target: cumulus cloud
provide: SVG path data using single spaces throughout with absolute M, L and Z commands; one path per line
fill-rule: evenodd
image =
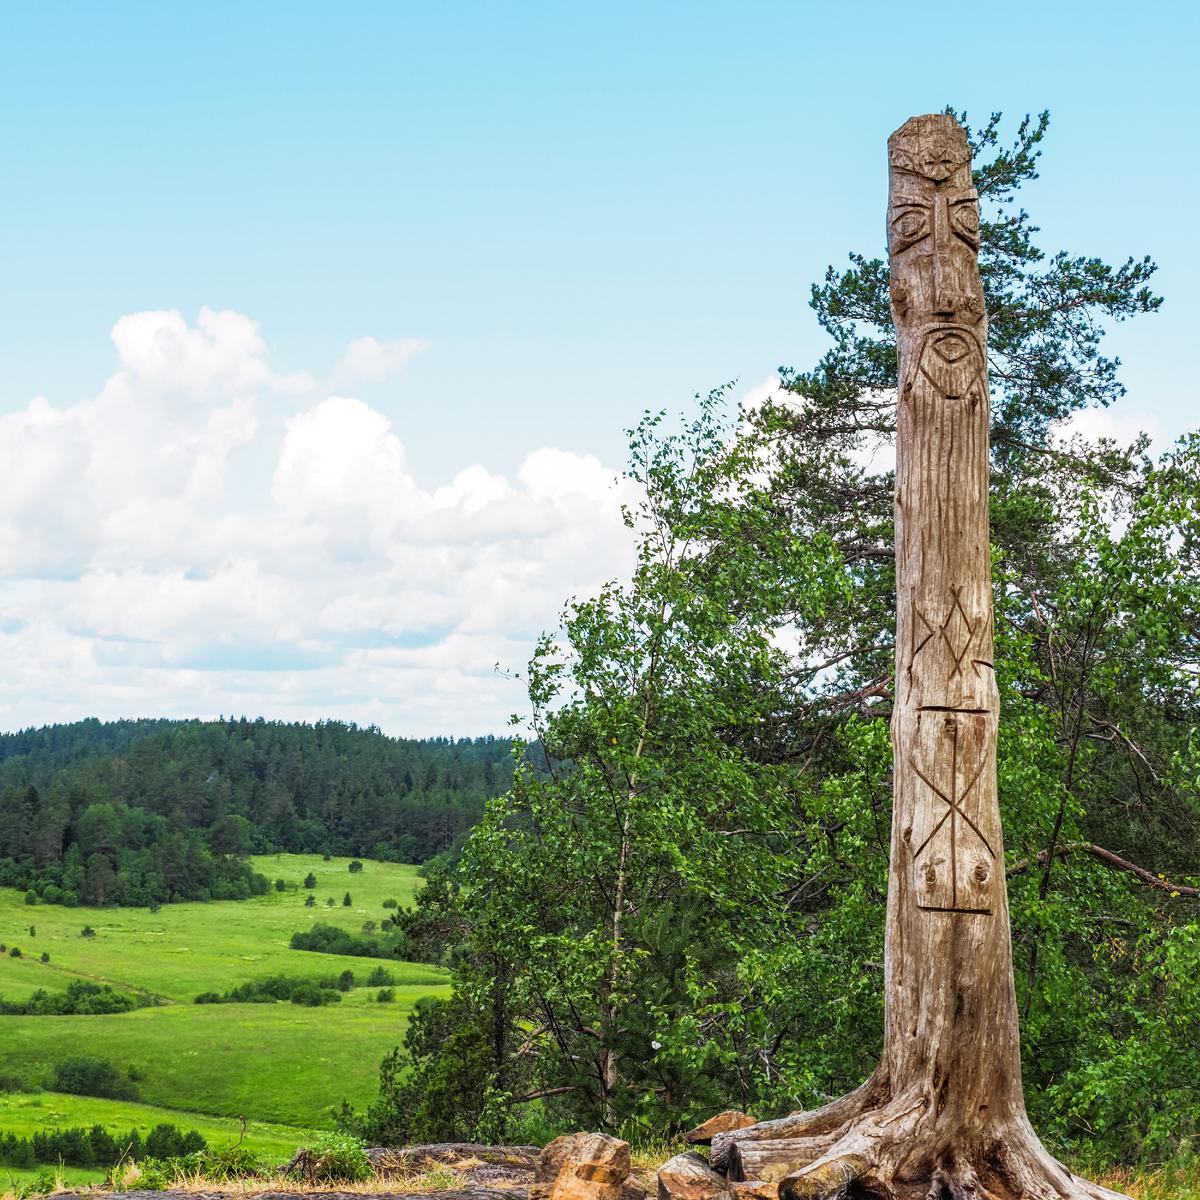
M 630 545 L 619 514 L 626 487 L 595 457 L 549 446 L 531 451 L 510 478 L 473 463 L 432 489 L 420 486 L 409 472 L 403 435 L 384 414 L 351 395 L 314 395 L 311 376 L 274 372 L 257 324 L 241 314 L 203 309 L 193 324 L 174 311 L 123 316 L 112 331 L 118 366 L 91 399 L 60 409 L 40 397 L 0 419 L 0 456 L 9 466 L 0 481 L 0 724 L 7 728 L 84 716 L 257 714 L 292 719 L 335 717 L 377 723 L 396 734 L 497 732 L 521 701 L 520 686 L 494 671 L 495 663 L 519 668 L 567 595 L 589 592 L 629 567 Z M 394 364 L 402 343 L 371 343 Z

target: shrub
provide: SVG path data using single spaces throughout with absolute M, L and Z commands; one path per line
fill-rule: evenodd
M 385 966 L 378 966 L 373 969 L 368 976 L 366 982 L 366 986 L 371 987 L 383 987 L 395 984 L 395 977 Z
M 362 932 L 368 934 L 374 933 L 376 929 L 376 921 L 369 919 L 363 922 L 361 926 Z
M 398 901 L 394 898 L 387 898 L 382 903 L 382 907 L 386 909 L 394 909 L 398 908 Z
M 348 869 L 349 873 L 361 873 L 363 870 L 363 863 L 359 860 L 353 858 L 348 865 Z
M 394 1001 L 395 997 L 395 992 L 393 988 L 387 987 L 379 990 L 376 996 L 376 1001 L 380 1003 L 386 1003 Z
M 85 938 L 94 938 L 96 935 L 94 928 L 89 925 L 85 925 L 81 930 L 81 936 Z
M 311 1172 L 312 1180 L 324 1182 L 361 1182 L 371 1178 L 373 1173 L 370 1161 L 365 1152 L 365 1143 L 358 1137 L 340 1133 L 326 1133 L 319 1138 L 300 1156 L 300 1168 Z
M 353 988 L 355 981 L 355 976 L 353 970 L 347 969 L 340 973 L 337 980 L 336 986 L 339 991 L 343 992 L 347 992 Z
M 348 891 L 344 896 L 342 901 L 342 905 L 346 907 L 352 906 L 352 900 L 351 895 Z
M 138 1100 L 137 1088 L 110 1061 L 86 1056 L 75 1056 L 64 1059 L 55 1065 L 47 1089 L 71 1094 L 115 1099 Z
M 305 907 L 314 907 L 316 903 L 316 899 L 315 896 L 310 894 L 305 899 Z
M 9 956 L 15 959 L 22 957 L 22 952 L 18 947 L 14 946 L 9 950 Z
M 28 905 L 35 905 L 38 901 L 38 895 L 34 890 L 30 889 L 25 893 L 24 902 Z
M 281 878 L 277 878 L 274 882 L 275 891 L 281 893 L 287 890 L 287 884 L 285 879 Z
M 203 1175 L 207 1179 L 217 1182 L 224 1182 L 261 1175 L 263 1171 L 263 1163 L 259 1156 L 242 1144 L 238 1143 L 216 1150 L 205 1150 L 187 1155 L 180 1164 L 187 1173 Z
M 29 936 L 32 938 L 36 937 L 36 926 L 32 925 L 28 926 L 29 932 Z
M 43 951 L 39 958 L 42 963 L 50 963 L 50 956 L 48 952 Z
M 335 903 L 335 899 L 331 896 L 326 898 L 326 907 L 333 907 Z
M 303 882 L 303 886 L 307 889 L 314 889 L 318 883 L 315 875 L 310 871 L 306 876 Z

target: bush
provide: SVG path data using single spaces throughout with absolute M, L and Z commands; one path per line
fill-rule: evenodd
M 48 952 L 43 951 L 40 957 L 40 961 L 43 963 L 50 963 L 50 956 Z
M 360 860 L 354 859 L 348 865 L 348 869 L 349 873 L 361 873 L 363 870 L 363 864 Z
M 392 898 L 387 898 L 382 903 L 382 907 L 386 909 L 394 909 L 398 908 L 398 903 L 396 899 Z
M 342 905 L 346 907 L 352 906 L 352 900 L 351 895 L 348 891 L 344 896 L 342 901 Z
M 147 1006 L 156 1002 L 148 998 L 131 996 L 117 992 L 110 986 L 76 979 L 62 992 L 52 992 L 39 988 L 25 1001 L 0 1001 L 0 1014 L 9 1015 L 61 1016 L 68 1015 L 93 1015 L 126 1012 L 135 1008 Z
M 303 886 L 307 889 L 314 889 L 318 883 L 315 875 L 310 871 L 306 876 L 303 882 Z
M 281 878 L 277 878 L 274 882 L 275 891 L 281 893 L 287 890 L 287 884 L 285 879 Z
M 378 966 L 371 971 L 366 980 L 366 986 L 371 987 L 383 987 L 392 985 L 396 982 L 394 976 L 386 967 Z
M 376 931 L 376 921 L 369 919 L 362 922 L 361 929 L 363 933 L 372 934 Z
M 313 1180 L 324 1182 L 361 1182 L 371 1178 L 373 1173 L 372 1166 L 365 1152 L 365 1143 L 358 1137 L 340 1133 L 327 1133 L 318 1138 L 311 1147 L 302 1152 L 300 1168 L 311 1172 Z
M 387 987 L 379 990 L 376 996 L 376 1001 L 380 1003 L 386 1003 L 394 1001 L 395 997 L 395 992 L 393 988 Z
M 22 957 L 22 952 L 18 947 L 14 946 L 9 950 L 9 956 L 15 959 Z
M 138 1100 L 138 1092 L 132 1082 L 110 1061 L 86 1056 L 75 1056 L 64 1059 L 55 1065 L 47 1085 L 49 1090 L 71 1094 L 123 1100 Z
M 89 925 L 85 925 L 81 930 L 81 936 L 85 938 L 94 938 L 96 935 L 94 928 Z
M 28 905 L 36 905 L 39 899 L 37 894 L 34 890 L 30 889 L 25 893 L 24 902 Z
M 316 903 L 316 899 L 315 896 L 310 894 L 305 899 L 305 907 L 314 907 Z

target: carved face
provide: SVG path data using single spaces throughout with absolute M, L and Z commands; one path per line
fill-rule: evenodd
M 898 317 L 905 322 L 975 324 L 983 317 L 983 299 L 974 266 L 979 244 L 979 213 L 977 193 L 970 187 L 944 186 L 916 174 L 903 174 L 898 181 L 888 213 L 889 251 L 892 259 L 893 299 Z

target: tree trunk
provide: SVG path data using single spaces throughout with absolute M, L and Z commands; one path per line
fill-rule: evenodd
M 895 705 L 892 726 L 895 783 L 885 953 L 885 1031 L 883 1059 L 868 1084 L 824 1109 L 714 1138 L 713 1161 L 740 1174 L 761 1158 L 777 1179 L 788 1138 L 795 1140 L 794 1168 L 779 1185 L 783 1200 L 799 1200 L 848 1190 L 884 1196 L 925 1194 L 932 1200 L 1025 1196 L 1043 1199 L 1113 1195 L 1072 1175 L 1044 1150 L 1028 1122 L 1024 1106 L 996 768 L 998 697 L 994 674 L 988 499 L 989 396 L 986 364 L 987 322 L 977 261 L 979 216 L 966 133 L 951 116 L 915 116 L 889 138 L 890 183 L 888 229 L 893 317 L 897 329 L 899 380 L 895 511 L 897 588 Z M 741 1149 L 756 1140 L 770 1141 L 763 1155 Z

